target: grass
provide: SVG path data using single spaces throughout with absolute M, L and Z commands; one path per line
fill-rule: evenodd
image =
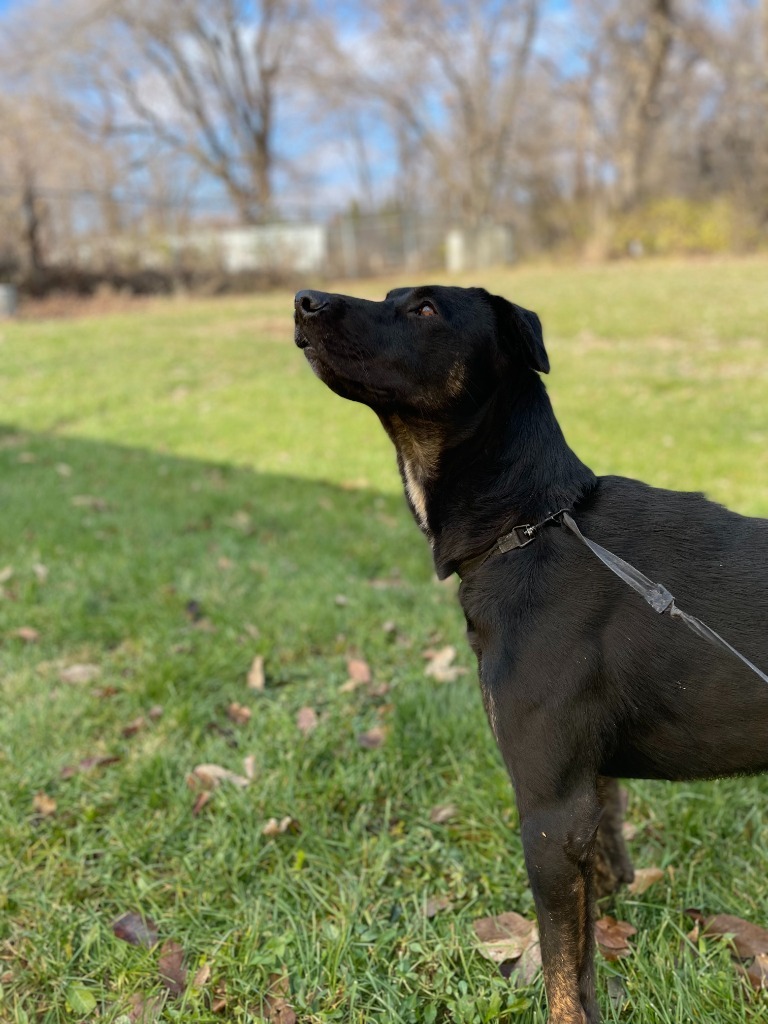
M 515 990 L 474 950 L 472 920 L 509 909 L 532 913 L 510 788 L 482 714 L 453 586 L 434 582 L 427 548 L 405 510 L 389 444 L 371 413 L 335 398 L 315 380 L 292 345 L 288 294 L 234 300 L 158 304 L 140 315 L 0 325 L 0 509 L 0 648 L 3 712 L 0 722 L 1 1022 L 129 1021 L 131 996 L 159 994 L 158 953 L 115 939 L 110 922 L 130 909 L 153 917 L 162 937 L 182 944 L 191 974 L 207 963 L 211 980 L 156 1009 L 162 1021 L 259 1021 L 272 975 L 286 973 L 298 1019 L 311 1022 L 544 1022 L 542 983 Z M 768 264 L 737 262 L 618 265 L 606 268 L 531 268 L 487 274 L 482 283 L 540 311 L 549 335 L 552 396 L 571 443 L 598 472 L 618 472 L 670 486 L 703 490 L 745 513 L 768 515 Z M 631 849 L 638 865 L 670 867 L 667 879 L 639 898 L 620 896 L 612 911 L 638 928 L 631 959 L 598 967 L 606 1019 L 659 1024 L 757 1021 L 767 1010 L 738 982 L 723 945 L 707 943 L 697 958 L 678 954 L 689 905 L 768 924 L 767 781 L 752 778 L 701 785 L 631 784 L 630 818 L 639 828 Z M 213 762 L 241 773 L 246 755 L 253 755 L 255 779 L 247 789 L 223 784 L 197 816 L 186 776 L 200 763 Z M 421 651 L 454 642 L 468 674 L 443 685 L 424 676 Z M 342 692 L 352 654 L 366 658 L 388 693 Z M 61 669 L 82 662 L 99 667 L 90 683 L 63 683 Z M 248 691 L 245 675 L 255 655 L 265 657 L 266 690 Z M 269 838 L 260 831 L 268 818 L 295 817 L 301 830 Z M 380 749 L 361 748 L 356 737 L 381 723 L 389 730 Z M 121 760 L 63 778 L 61 769 L 107 754 Z M 295 715 L 305 705 L 319 712 L 319 726 L 304 738 Z M 450 895 L 454 909 L 425 918 L 428 897 Z M 431 823 L 430 809 L 450 802 L 457 811 L 448 824 Z M 251 708 L 250 722 L 235 725 L 226 712 L 233 701 Z M 619 978 L 627 998 L 607 1000 L 610 977 Z M 379 296 L 390 282 L 369 282 L 354 290 Z M 39 814 L 38 792 L 56 802 L 53 813 Z M 36 643 L 15 635 L 21 626 L 37 630 Z M 140 715 L 147 721 L 133 736 L 122 733 Z

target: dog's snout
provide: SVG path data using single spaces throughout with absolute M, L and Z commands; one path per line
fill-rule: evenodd
M 321 312 L 329 306 L 331 297 L 328 293 L 310 290 L 302 290 L 297 293 L 294 300 L 294 304 L 297 318 L 306 318 L 316 315 Z

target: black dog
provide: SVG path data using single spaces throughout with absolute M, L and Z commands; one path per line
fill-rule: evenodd
M 660 490 L 624 477 L 596 477 L 567 446 L 539 375 L 549 369 L 538 316 L 480 289 L 422 287 L 396 289 L 382 303 L 305 290 L 295 298 L 296 341 L 317 375 L 337 394 L 372 407 L 393 441 L 410 508 L 431 545 L 438 577 L 462 573 L 460 597 L 479 671 L 485 709 L 516 791 L 526 863 L 538 911 L 545 982 L 552 1024 L 583 1024 L 600 1018 L 595 995 L 591 909 L 594 895 L 633 878 L 622 837 L 617 777 L 681 780 L 760 772 L 768 768 L 768 685 L 730 654 L 711 646 L 666 615 L 656 615 L 554 518 L 531 534 L 518 530 L 515 550 L 479 557 L 514 525 L 540 524 L 567 508 L 583 533 L 668 586 L 683 609 L 704 620 L 764 671 L 768 663 L 768 521 L 739 516 L 695 494 Z

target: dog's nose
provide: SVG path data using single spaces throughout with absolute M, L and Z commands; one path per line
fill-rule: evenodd
M 329 306 L 331 297 L 328 293 L 310 290 L 302 290 L 297 293 L 294 300 L 295 311 L 297 317 L 302 319 L 316 315 Z

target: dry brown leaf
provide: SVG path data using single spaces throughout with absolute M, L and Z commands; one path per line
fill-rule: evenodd
M 219 982 L 214 989 L 211 1007 L 213 1013 L 218 1014 L 227 1009 L 228 999 L 225 982 Z
M 77 765 L 68 765 L 63 767 L 60 772 L 60 777 L 64 780 L 68 779 L 82 772 L 86 772 L 96 768 L 103 767 L 117 763 L 122 759 L 118 756 L 102 755 L 100 756 L 94 756 L 82 759 Z
M 182 996 L 186 989 L 187 972 L 184 963 L 184 951 L 181 945 L 174 940 L 170 939 L 164 942 L 160 952 L 158 964 L 158 971 L 161 983 L 173 996 Z
M 429 817 L 430 821 L 435 824 L 443 824 L 455 818 L 458 814 L 458 810 L 456 806 L 452 804 L 438 805 L 432 808 Z
M 33 808 L 36 813 L 45 817 L 51 816 L 56 813 L 57 805 L 55 800 L 49 796 L 44 791 L 40 791 L 33 796 Z
M 745 970 L 745 974 L 753 988 L 757 991 L 768 990 L 768 954 L 759 954 Z
M 163 706 L 159 705 L 154 705 L 148 710 L 147 716 L 152 722 L 157 721 L 163 716 L 164 712 Z
M 274 817 L 270 818 L 265 824 L 262 829 L 262 835 L 269 837 L 275 837 L 289 832 L 293 833 L 297 833 L 300 829 L 297 821 L 290 816 L 285 816 L 279 820 Z
M 627 841 L 631 841 L 636 838 L 640 830 L 638 826 L 625 820 L 622 824 L 622 836 Z
M 209 963 L 205 963 L 197 970 L 193 978 L 192 985 L 193 989 L 199 989 L 205 987 L 210 979 L 211 975 L 211 966 Z
M 158 927 L 150 917 L 145 917 L 137 912 L 129 911 L 122 915 L 112 923 L 111 928 L 116 937 L 133 945 L 142 946 L 150 948 L 158 942 Z
M 265 1020 L 272 1024 L 296 1024 L 297 1017 L 288 999 L 290 992 L 290 985 L 287 975 L 272 974 L 269 979 L 267 991 L 264 998 L 263 1012 Z
M 46 583 L 49 574 L 49 570 L 47 566 L 39 562 L 34 564 L 32 568 L 35 576 L 39 583 Z
M 600 951 L 607 960 L 615 960 L 630 955 L 632 951 L 627 940 L 636 933 L 636 929 L 626 922 L 616 920 L 611 916 L 604 916 L 595 922 L 594 929 L 596 942 Z
M 26 626 L 22 626 L 12 631 L 11 635 L 28 643 L 36 643 L 40 637 L 39 631 L 32 627 Z
M 354 681 L 357 685 L 370 683 L 372 679 L 372 673 L 369 665 L 364 659 L 356 658 L 349 658 L 347 661 L 347 669 L 350 682 Z
M 440 682 L 452 682 L 460 675 L 465 674 L 467 670 L 461 666 L 456 666 L 452 664 L 456 656 L 456 648 L 450 644 L 438 650 L 429 652 L 428 663 L 425 669 L 425 675 L 431 677 Z
M 648 868 L 636 868 L 634 872 L 634 880 L 627 887 L 629 893 L 636 896 L 643 895 L 653 884 L 664 879 L 664 871 L 657 867 L 652 867 Z
M 59 677 L 62 682 L 70 684 L 82 684 L 93 682 L 101 673 L 101 667 L 95 664 L 83 663 L 77 663 L 64 668 L 59 673 Z
M 372 750 L 381 747 L 385 740 L 387 733 L 387 729 L 382 726 L 376 726 L 357 736 L 358 745 L 366 749 Z
M 262 655 L 256 655 L 253 660 L 247 676 L 247 688 L 261 692 L 265 689 L 264 659 Z
M 721 937 L 729 937 L 738 956 L 742 958 L 748 958 L 760 955 L 768 954 L 768 931 L 763 928 L 745 920 L 731 915 L 723 914 L 707 918 L 704 924 L 703 934 Z
M 165 1002 L 165 997 L 161 995 L 155 996 L 148 996 L 138 993 L 130 997 L 130 1009 L 128 1013 L 128 1020 L 133 1024 L 152 1024 L 159 1019 Z
M 306 706 L 298 710 L 296 721 L 297 727 L 304 736 L 307 736 L 316 729 L 319 720 L 316 712 L 312 707 Z
M 198 816 L 206 805 L 212 800 L 213 796 L 212 792 L 209 790 L 203 790 L 198 795 L 192 809 L 193 816 Z
M 254 780 L 255 774 L 256 760 L 255 755 L 247 755 L 243 761 L 245 777 L 250 781 Z
M 146 724 L 146 720 L 143 715 L 140 715 L 125 725 L 121 731 L 121 735 L 125 738 L 130 738 L 145 728 Z
M 507 912 L 497 916 L 481 919 L 472 924 L 479 941 L 478 950 L 484 957 L 498 964 L 502 974 L 508 979 L 514 971 L 523 983 L 529 984 L 541 966 L 541 959 L 538 929 L 535 921 L 530 921 L 515 912 Z
M 98 699 L 107 699 L 115 696 L 120 692 L 118 688 L 114 686 L 108 685 L 107 686 L 95 688 L 91 692 L 94 697 Z
M 188 780 L 193 787 L 198 784 L 207 789 L 214 789 L 223 781 L 231 782 L 240 787 L 249 786 L 250 780 L 216 764 L 202 764 L 195 767 Z
M 535 921 L 531 921 L 516 912 L 507 912 L 497 916 L 480 919 L 473 922 L 473 928 L 479 941 L 479 952 L 486 958 L 496 963 L 518 958 L 529 946 L 538 941 L 538 929 Z
M 450 897 L 445 895 L 432 897 L 427 900 L 424 913 L 428 919 L 434 918 L 439 912 L 451 909 L 453 904 Z
M 232 702 L 228 707 L 227 712 L 228 718 L 236 724 L 246 724 L 251 720 L 252 712 L 250 708 L 237 702 Z

